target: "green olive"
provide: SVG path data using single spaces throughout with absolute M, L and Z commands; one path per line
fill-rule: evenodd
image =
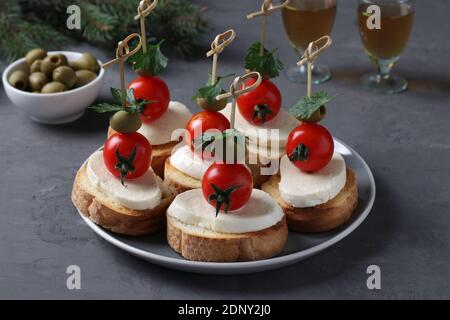
M 130 113 L 122 110 L 115 113 L 110 119 L 110 124 L 111 128 L 118 132 L 124 133 L 128 133 L 137 131 L 141 126 L 141 122 L 139 113 Z
M 20 90 L 26 90 L 28 86 L 28 77 L 26 73 L 24 71 L 20 70 L 16 70 L 9 76 L 8 81 L 12 86 Z
M 77 60 L 73 61 L 71 61 L 70 66 L 75 70 L 89 70 L 93 72 L 98 73 L 100 67 L 96 58 L 91 53 L 85 52 L 87 53 L 83 53 L 81 57 Z
M 55 93 L 62 92 L 66 90 L 66 88 L 63 83 L 55 81 L 53 81 L 44 85 L 41 90 L 41 93 Z
M 45 73 L 48 77 L 51 77 L 54 69 L 60 66 L 67 66 L 68 64 L 67 59 L 64 55 L 60 54 L 56 54 L 54 55 L 48 56 L 43 59 L 41 63 L 41 71 Z
M 48 80 L 45 74 L 41 72 L 33 72 L 29 77 L 29 83 L 31 88 L 33 92 L 40 92 L 44 85 L 48 83 Z
M 218 101 L 217 100 L 212 103 L 210 102 L 205 98 L 197 98 L 196 102 L 199 107 L 207 111 L 214 111 L 216 112 L 221 110 L 225 108 L 228 101 L 227 99 L 222 99 Z M 221 93 L 223 93 L 225 92 L 223 89 Z
M 88 70 L 79 70 L 75 72 L 77 79 L 75 85 L 75 87 L 79 87 L 83 86 L 92 81 L 97 77 L 96 73 L 93 72 Z
M 309 118 L 303 119 L 298 119 L 300 120 L 307 123 L 316 123 L 321 121 L 325 116 L 327 111 L 326 112 L 326 107 L 323 105 L 312 114 Z
M 31 73 L 36 72 L 40 72 L 41 70 L 41 66 L 42 60 L 40 59 L 35 60 L 33 63 L 32 63 L 30 67 L 30 71 Z
M 25 59 L 28 65 L 31 66 L 34 61 L 43 59 L 47 56 L 47 52 L 44 49 L 40 48 L 36 48 L 31 50 L 26 54 Z
M 53 80 L 56 81 L 63 83 L 68 89 L 72 88 L 77 80 L 76 74 L 75 73 L 72 68 L 71 68 L 67 66 L 60 66 L 53 70 Z

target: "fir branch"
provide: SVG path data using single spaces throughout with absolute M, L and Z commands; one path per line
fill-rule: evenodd
M 0 0 L 0 56 L 9 61 L 22 57 L 29 50 L 35 47 L 41 47 L 45 49 L 61 49 L 68 43 L 69 39 L 75 39 L 110 49 L 116 46 L 117 42 L 132 32 L 139 32 L 138 24 L 133 19 L 139 1 L 130 0 Z M 202 16 L 204 9 L 201 5 L 192 3 L 188 0 L 160 0 L 158 5 L 146 21 L 147 26 L 148 38 L 154 38 L 158 41 L 166 38 L 166 45 L 172 47 L 185 57 L 191 55 L 199 38 L 208 30 L 209 24 Z M 67 7 L 73 4 L 80 5 L 82 30 L 67 30 L 65 26 L 68 16 L 66 12 Z M 27 35 L 24 30 L 33 31 Z

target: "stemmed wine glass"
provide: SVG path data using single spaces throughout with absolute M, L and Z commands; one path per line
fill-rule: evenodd
M 377 69 L 377 73 L 371 73 L 366 75 L 361 78 L 361 84 L 363 88 L 372 92 L 381 93 L 395 93 L 400 92 L 406 89 L 408 85 L 406 80 L 401 76 L 391 73 L 391 69 L 399 58 L 406 46 L 409 38 L 413 23 L 414 15 L 414 0 L 359 0 L 357 10 L 359 31 L 365 50 Z M 376 24 L 377 20 L 376 15 L 379 14 L 378 27 Z
M 282 9 L 282 15 L 284 27 L 290 43 L 300 58 L 309 44 L 309 43 L 331 33 L 335 17 L 337 4 L 337 0 L 290 0 L 288 6 Z M 319 84 L 328 80 L 331 76 L 329 68 L 323 65 L 314 64 L 312 68 L 312 79 L 314 84 Z M 306 83 L 307 77 L 307 72 L 304 66 L 298 67 L 296 66 L 287 70 L 287 75 L 288 79 L 294 82 Z

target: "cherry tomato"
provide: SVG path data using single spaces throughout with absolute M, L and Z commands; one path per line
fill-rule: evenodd
M 237 102 L 239 110 L 242 116 L 249 122 L 256 125 L 261 125 L 268 121 L 272 120 L 280 111 L 282 99 L 280 92 L 273 82 L 269 80 L 262 80 L 261 84 L 253 90 L 243 94 L 238 97 Z M 250 86 L 257 80 L 251 78 L 245 82 L 245 86 Z
M 228 119 L 222 114 L 218 112 L 208 111 L 202 111 L 192 116 L 186 126 L 187 133 L 186 134 L 186 140 L 190 142 L 191 150 L 199 153 L 206 157 L 211 157 L 211 154 L 207 152 L 202 152 L 202 149 L 200 145 L 198 145 L 198 140 L 202 134 L 211 129 L 215 129 L 222 132 L 230 128 L 230 123 Z
M 128 89 L 134 89 L 135 99 L 141 99 L 154 102 L 147 104 L 141 116 L 141 121 L 145 123 L 150 123 L 160 118 L 165 113 L 169 106 L 170 98 L 169 88 L 163 80 L 155 76 L 140 76 L 135 79 L 129 84 Z
M 251 196 L 253 188 L 253 179 L 249 169 L 245 165 L 239 164 L 225 164 L 213 163 L 207 170 L 204 175 L 202 181 L 202 189 L 204 197 L 210 204 L 216 208 L 216 216 L 220 210 L 226 212 L 236 210 L 244 206 L 249 200 Z
M 293 129 L 289 134 L 286 146 L 286 153 L 293 164 L 302 170 L 308 172 L 314 172 L 319 170 L 326 166 L 331 160 L 334 150 L 334 144 L 332 136 L 326 128 L 316 123 L 302 123 L 302 124 Z
M 135 132 L 130 133 L 116 133 L 109 137 L 104 144 L 103 155 L 104 162 L 109 172 L 111 172 L 115 177 L 120 177 L 123 185 L 125 179 L 132 179 L 137 178 L 146 173 L 150 166 L 152 153 L 152 147 L 146 138 L 142 134 Z

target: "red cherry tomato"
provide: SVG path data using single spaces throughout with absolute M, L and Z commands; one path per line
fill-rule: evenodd
M 228 119 L 222 114 L 218 112 L 208 111 L 202 111 L 192 116 L 186 126 L 186 140 L 190 142 L 191 150 L 199 153 L 206 157 L 211 157 L 210 153 L 206 152 L 202 152 L 201 146 L 196 143 L 203 133 L 211 129 L 218 130 L 222 132 L 230 128 L 230 123 Z
M 303 123 L 291 131 L 288 137 L 286 148 L 286 153 L 293 164 L 302 170 L 308 172 L 314 172 L 319 170 L 326 166 L 331 160 L 334 150 L 334 144 L 332 136 L 326 128 L 316 123 Z
M 210 204 L 216 208 L 216 216 L 220 210 L 226 212 L 235 210 L 244 206 L 249 200 L 251 196 L 253 188 L 253 179 L 249 169 L 245 166 L 241 164 L 223 164 L 213 163 L 207 170 L 204 175 L 202 181 L 202 189 L 204 197 Z
M 135 79 L 129 84 L 128 89 L 134 89 L 135 99 L 141 99 L 154 102 L 147 104 L 141 116 L 141 121 L 145 123 L 149 123 L 154 121 L 161 117 L 165 113 L 169 106 L 170 98 L 169 88 L 163 80 L 155 76 L 140 76 Z
M 261 125 L 268 121 L 272 120 L 280 111 L 282 99 L 280 92 L 273 82 L 269 80 L 262 80 L 261 84 L 253 90 L 243 94 L 238 97 L 237 102 L 239 110 L 242 116 L 249 122 L 256 125 Z M 252 77 L 245 82 L 245 86 L 249 86 L 256 82 Z
M 152 153 L 152 147 L 146 138 L 142 134 L 135 132 L 130 133 L 116 133 L 109 137 L 104 144 L 103 155 L 104 162 L 109 172 L 111 172 L 114 176 L 122 178 L 122 184 L 125 179 L 132 179 L 137 178 L 146 173 L 150 166 Z

